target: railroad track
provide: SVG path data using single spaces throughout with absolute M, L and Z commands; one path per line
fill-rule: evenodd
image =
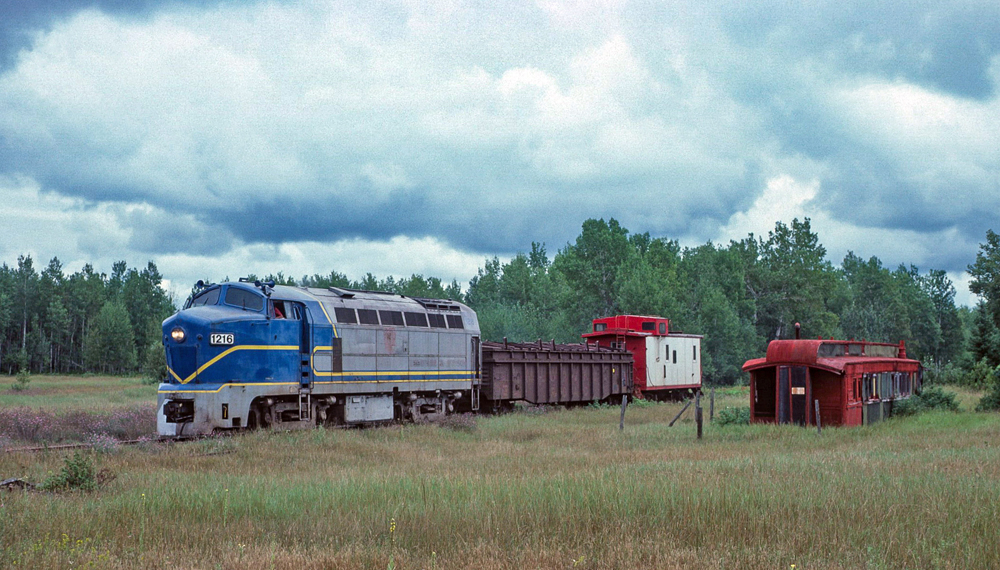
M 61 444 L 26 447 L 8 448 L 4 449 L 5 453 L 52 451 L 80 449 L 89 449 L 99 444 L 93 443 L 73 443 L 71 444 Z M 170 439 L 150 440 L 146 439 L 124 440 L 115 441 L 115 445 L 135 445 L 146 442 L 167 443 L 175 443 L 181 441 L 187 441 L 196 438 L 188 438 L 184 439 Z

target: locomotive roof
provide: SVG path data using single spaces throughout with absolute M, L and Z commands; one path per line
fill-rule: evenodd
M 411 310 L 418 310 L 425 309 L 449 311 L 460 311 L 469 307 L 460 302 L 444 299 L 431 299 L 412 297 L 394 293 L 346 289 L 331 287 L 326 289 L 316 288 L 292 288 L 323 302 L 340 301 L 345 305 L 354 302 L 367 306 L 383 304 L 393 304 L 397 309 L 401 305 L 409 305 Z
M 774 340 L 769 343 L 766 357 L 749 360 L 742 367 L 744 372 L 780 364 L 796 364 L 823 368 L 837 372 L 843 372 L 848 365 L 875 363 L 898 363 L 903 362 L 919 365 L 919 361 L 907 358 L 903 341 L 899 345 L 872 342 L 813 339 L 795 339 L 793 340 Z

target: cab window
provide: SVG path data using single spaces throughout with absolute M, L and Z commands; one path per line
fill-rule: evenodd
M 277 319 L 300 320 L 300 314 L 298 305 L 290 301 L 274 300 L 272 302 L 272 316 Z
M 238 288 L 231 287 L 226 291 L 225 304 L 251 311 L 262 311 L 264 304 L 264 297 L 253 292 Z
M 216 305 L 219 300 L 221 288 L 216 288 L 201 293 L 194 297 L 190 302 L 188 306 L 190 307 L 204 305 Z

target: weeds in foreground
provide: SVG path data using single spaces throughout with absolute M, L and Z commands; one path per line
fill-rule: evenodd
M 97 488 L 97 473 L 93 462 L 87 454 L 77 450 L 72 457 L 67 457 L 60 472 L 52 475 L 42 482 L 39 487 L 43 490 L 52 491 L 75 490 L 92 491 Z
M 10 440 L 27 443 L 57 443 L 65 441 L 79 441 L 86 437 L 95 435 L 108 436 L 119 440 L 134 439 L 156 433 L 155 405 L 119 409 L 108 412 L 97 412 L 78 410 L 56 413 L 25 407 L 0 408 L 0 438 L 5 437 Z
M 618 409 L 577 409 L 544 414 L 478 417 L 475 435 L 427 426 L 396 426 L 374 430 L 313 430 L 287 433 L 267 432 L 156 448 L 156 453 L 125 446 L 111 454 L 88 453 L 97 468 L 114 468 L 121 480 L 93 494 L 4 493 L 0 519 L 0 567 L 61 568 L 94 567 L 151 569 L 165 567 L 228 568 L 439 568 L 443 570 L 543 568 L 764 568 L 991 568 L 1000 557 L 998 542 L 990 540 L 1000 493 L 1000 448 L 988 444 L 1000 430 L 1000 416 L 992 414 L 930 414 L 862 427 L 826 429 L 823 436 L 792 426 L 755 425 L 723 428 L 708 424 L 703 442 L 695 444 L 692 424 L 665 426 L 683 404 L 662 403 L 629 411 L 635 422 L 618 432 Z M 0 472 L 36 475 L 58 469 L 65 457 L 51 454 L 0 454 Z M 40 538 L 87 528 L 98 550 L 71 549 L 46 542 L 33 551 Z M 716 411 L 748 404 L 746 395 L 721 402 L 717 392 Z
M 469 432 L 474 432 L 476 428 L 476 419 L 474 415 L 470 413 L 465 413 L 461 414 L 452 414 L 447 416 L 437 423 L 440 427 L 456 431 Z
M 750 425 L 750 408 L 746 406 L 742 407 L 726 407 L 719 411 L 718 416 L 714 421 L 715 424 L 720 426 L 735 425 Z

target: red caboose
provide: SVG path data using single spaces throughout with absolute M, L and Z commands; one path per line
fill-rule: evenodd
M 596 342 L 601 346 L 626 349 L 633 355 L 634 363 L 633 379 L 634 389 L 645 397 L 653 399 L 667 398 L 689 390 L 699 390 L 702 382 L 701 349 L 700 344 L 702 337 L 698 335 L 671 333 L 668 319 L 655 316 L 620 315 L 593 320 L 593 331 L 582 335 L 588 342 Z
M 922 371 L 919 361 L 906 358 L 904 343 L 898 345 L 857 341 L 814 340 L 771 340 L 765 358 L 750 360 L 744 364 L 743 370 L 750 372 L 751 423 L 795 423 L 801 425 L 816 425 L 815 401 L 819 401 L 821 425 L 842 425 L 851 426 L 874 423 L 889 416 L 894 400 L 907 398 L 920 387 Z

